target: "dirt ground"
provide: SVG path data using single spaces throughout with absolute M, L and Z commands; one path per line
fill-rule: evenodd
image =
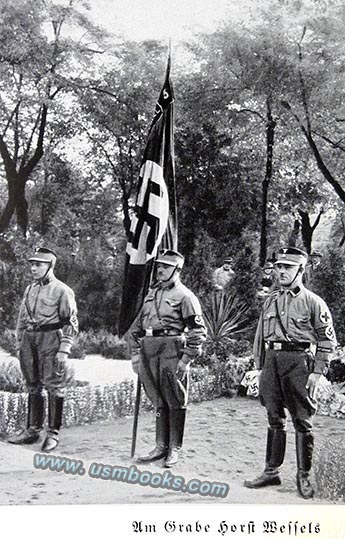
M 246 489 L 243 485 L 244 479 L 253 477 L 261 472 L 264 459 L 266 426 L 265 411 L 256 399 L 236 397 L 219 399 L 191 405 L 187 418 L 184 448 L 178 465 L 171 470 L 174 475 L 182 476 L 187 480 L 197 478 L 203 481 L 216 481 L 229 484 L 229 494 L 225 499 L 215 498 L 163 489 L 89 477 L 88 473 L 75 476 L 56 471 L 38 470 L 33 467 L 33 455 L 40 450 L 40 443 L 24 447 L 12 446 L 3 439 L 0 443 L 0 473 L 1 477 L 0 504 L 54 504 L 175 503 L 306 504 L 317 504 L 326 503 L 318 498 L 306 501 L 296 495 L 294 437 L 291 422 L 289 426 L 287 453 L 282 473 L 283 485 L 276 487 L 268 487 L 259 491 Z M 83 461 L 86 472 L 92 462 L 129 467 L 136 461 L 130 457 L 132 422 L 132 417 L 105 422 L 62 429 L 60 444 L 55 454 Z M 152 446 L 154 438 L 154 414 L 142 413 L 139 419 L 137 454 L 145 453 Z M 315 416 L 316 449 L 326 439 L 339 433 L 343 426 L 341 420 Z M 162 461 L 146 465 L 137 464 L 138 470 L 163 473 Z

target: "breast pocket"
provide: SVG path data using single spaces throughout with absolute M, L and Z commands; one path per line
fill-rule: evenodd
M 58 301 L 52 298 L 46 298 L 41 300 L 41 314 L 46 317 L 51 317 L 58 313 Z
M 177 320 L 181 319 L 181 300 L 176 299 L 166 299 L 166 300 L 162 306 L 162 312 L 164 316 L 167 316 L 172 319 Z
M 311 324 L 311 318 L 309 314 L 306 314 L 300 315 L 297 314 L 292 317 L 292 320 L 297 328 L 301 330 L 309 329 Z
M 273 312 L 269 312 L 264 314 L 263 321 L 263 328 L 264 338 L 267 339 L 273 335 L 274 334 L 275 326 L 275 313 Z

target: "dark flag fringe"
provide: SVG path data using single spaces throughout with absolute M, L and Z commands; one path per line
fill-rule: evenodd
M 174 140 L 173 136 L 174 120 L 173 108 L 174 104 L 174 97 L 173 90 L 170 80 L 170 59 L 169 57 L 165 81 L 157 102 L 154 117 L 148 133 L 148 138 L 140 170 L 136 202 L 131 222 L 129 239 L 127 244 L 123 290 L 119 326 L 120 337 L 128 330 L 140 310 L 145 296 L 152 280 L 153 272 L 153 264 L 160 247 L 177 249 L 177 220 L 174 157 Z

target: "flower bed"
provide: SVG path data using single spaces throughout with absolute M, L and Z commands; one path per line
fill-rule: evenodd
M 126 380 L 120 383 L 93 386 L 89 385 L 79 386 L 72 385 L 67 388 L 63 416 L 63 426 L 77 425 L 134 414 L 136 389 L 133 380 Z M 225 396 L 231 396 L 236 392 L 236 388 L 243 374 L 244 365 L 240 362 L 233 364 L 231 368 L 223 364 L 217 368 L 193 368 L 191 372 L 190 397 L 190 402 L 199 402 Z M 27 395 L 23 391 L 18 392 L 0 391 L 0 433 L 8 435 L 18 430 L 26 423 Z M 141 410 L 151 410 L 154 408 L 143 390 L 142 392 L 141 401 Z
M 344 382 L 340 384 L 327 385 L 323 385 L 319 387 L 317 398 L 318 402 L 318 414 L 333 417 L 340 419 L 345 419 L 345 384 Z

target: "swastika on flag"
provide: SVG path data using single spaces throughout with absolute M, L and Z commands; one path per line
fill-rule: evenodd
M 140 174 L 140 184 L 136 202 L 135 214 L 132 219 L 130 232 L 131 234 L 131 240 L 128 244 L 127 251 L 130 257 L 130 264 L 137 265 L 145 264 L 151 259 L 155 257 L 168 223 L 169 207 L 169 199 L 166 184 L 164 180 L 162 167 L 153 161 L 146 160 L 141 169 Z

